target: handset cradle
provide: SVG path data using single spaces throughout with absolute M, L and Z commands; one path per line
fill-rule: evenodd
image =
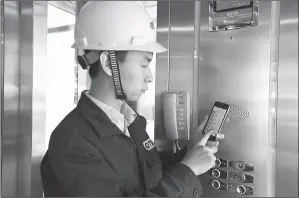
M 162 93 L 163 114 L 165 131 L 166 135 L 166 138 L 173 141 L 174 150 L 179 149 L 180 149 L 178 143 L 179 140 L 189 140 L 190 138 L 190 113 L 191 115 L 190 108 L 191 107 L 190 94 L 186 91 L 168 91 L 170 92 L 166 92 Z

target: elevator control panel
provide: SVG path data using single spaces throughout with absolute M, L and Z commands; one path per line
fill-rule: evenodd
M 210 183 L 212 187 L 214 190 L 229 191 L 234 192 L 238 194 L 243 196 L 244 195 L 254 195 L 254 188 L 247 185 L 242 184 L 232 183 L 215 179 L 213 180 L 211 180 Z
M 214 189 L 217 190 L 228 190 L 228 184 L 224 182 L 217 180 L 212 180 L 211 184 Z
M 228 164 L 226 160 L 221 159 L 217 158 L 215 162 L 215 166 L 218 167 L 228 167 Z
M 244 185 L 239 185 L 236 187 L 236 191 L 241 195 L 253 195 L 254 190 L 252 189 L 254 188 Z
M 241 161 L 231 161 L 229 164 L 229 166 L 236 170 L 241 171 L 254 171 L 254 165 Z
M 246 174 L 238 172 L 230 172 L 228 175 L 228 179 L 231 180 L 242 183 L 253 183 L 254 181 L 254 177 L 251 175 Z
M 241 172 L 229 172 L 215 168 L 214 168 L 210 170 L 212 177 L 219 179 L 227 179 L 233 181 L 244 183 L 253 183 L 254 181 L 254 177 L 251 175 L 245 174 Z
M 247 162 L 241 161 L 230 161 L 223 159 L 217 158 L 215 163 L 215 167 L 209 170 L 210 175 L 212 178 L 211 182 L 210 180 L 211 187 L 215 190 L 226 190 L 234 192 L 240 195 L 254 195 L 254 187 L 250 186 L 248 186 L 254 184 L 254 176 L 249 173 L 253 173 L 255 168 L 253 164 Z
M 211 174 L 214 178 L 218 178 L 227 179 L 228 177 L 228 173 L 226 171 L 214 168 L 214 169 L 211 170 Z

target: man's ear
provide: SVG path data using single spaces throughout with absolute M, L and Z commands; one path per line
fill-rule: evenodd
M 103 51 L 100 55 L 100 60 L 103 71 L 109 76 L 112 76 L 111 66 L 110 64 L 109 55 L 107 51 Z

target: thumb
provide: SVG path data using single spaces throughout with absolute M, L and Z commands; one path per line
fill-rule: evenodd
M 209 130 L 208 132 L 204 134 L 198 143 L 198 145 L 203 146 L 205 146 L 209 138 L 214 132 L 213 130 Z

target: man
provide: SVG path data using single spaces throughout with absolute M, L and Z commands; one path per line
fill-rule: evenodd
M 192 149 L 187 152 L 185 148 L 177 152 L 170 166 L 164 164 L 163 159 L 160 159 L 157 151 L 146 132 L 146 120 L 131 109 L 124 101 L 137 101 L 143 92 L 147 91 L 148 83 L 152 81 L 152 76 L 149 66 L 153 53 L 159 53 L 167 50 L 155 41 L 155 29 L 150 17 L 142 5 L 135 2 L 94 1 L 86 3 L 81 10 L 78 16 L 75 27 L 75 43 L 73 47 L 81 51 L 78 61 L 83 68 L 88 69 L 92 80 L 90 90 L 83 92 L 76 108 L 66 116 L 53 132 L 51 136 L 48 150 L 43 159 L 41 166 L 41 173 L 45 196 L 55 197 L 80 196 L 109 197 L 140 196 L 161 197 L 165 196 L 172 197 L 199 197 L 202 193 L 202 188 L 197 176 L 202 174 L 214 166 L 218 142 L 207 142 L 208 138 L 213 132 L 209 131 L 201 139 L 194 137 Z M 205 121 L 196 130 L 195 135 L 201 134 Z M 218 134 L 222 140 L 223 134 Z M 144 145 L 150 143 L 148 147 Z

